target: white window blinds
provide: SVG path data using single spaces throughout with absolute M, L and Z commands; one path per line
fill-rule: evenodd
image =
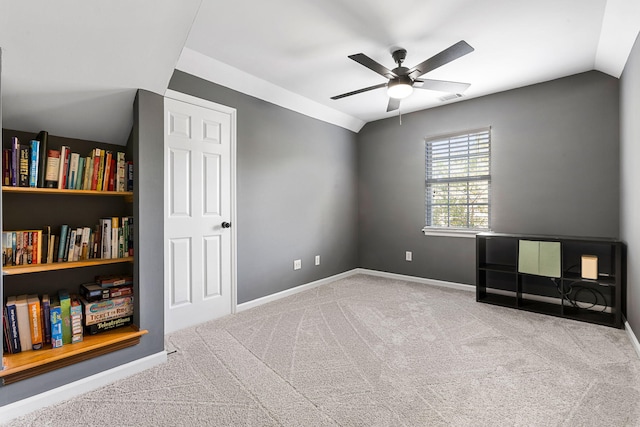
M 490 128 L 476 130 L 433 138 L 426 140 L 426 227 L 457 229 L 488 229 L 490 224 Z

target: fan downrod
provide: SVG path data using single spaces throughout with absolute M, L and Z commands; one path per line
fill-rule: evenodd
M 406 57 L 407 51 L 404 49 L 399 49 L 392 52 L 392 57 L 398 66 L 399 67 L 401 67 Z

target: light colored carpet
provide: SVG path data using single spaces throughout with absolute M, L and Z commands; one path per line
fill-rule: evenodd
M 374 426 L 640 426 L 640 361 L 624 331 L 615 329 L 476 303 L 473 293 L 363 275 L 357 275 L 234 315 L 171 334 L 167 337 L 168 363 L 63 403 L 14 420 L 14 426 Z

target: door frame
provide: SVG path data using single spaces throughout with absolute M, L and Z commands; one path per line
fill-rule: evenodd
M 230 256 L 231 268 L 230 276 L 231 282 L 231 303 L 230 312 L 234 315 L 237 311 L 237 208 L 236 178 L 237 130 L 237 109 L 169 89 L 167 89 L 165 93 L 164 97 L 223 113 L 230 115 L 231 122 L 230 137 L 230 204 L 231 216 L 230 221 L 232 225 L 229 230 L 231 235 L 231 252 Z M 163 313 L 166 309 L 166 300 L 167 296 L 165 293 Z M 166 203 L 167 192 L 166 188 L 163 194 Z M 163 139 L 163 153 L 166 147 L 164 137 Z M 166 288 L 166 283 L 163 283 L 163 295 Z M 163 111 L 163 127 L 166 121 Z M 163 174 L 167 174 L 166 169 Z

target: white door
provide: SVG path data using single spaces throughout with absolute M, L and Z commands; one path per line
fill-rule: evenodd
M 188 99 L 189 103 L 165 97 L 165 134 L 164 149 L 165 179 L 165 219 L 164 223 L 165 243 L 164 259 L 165 263 L 165 334 L 235 312 L 235 257 L 231 250 L 235 247 L 235 234 L 231 227 L 235 226 L 232 216 L 234 210 L 232 193 L 232 160 L 235 156 L 235 110 L 205 101 L 172 92 L 172 96 Z

